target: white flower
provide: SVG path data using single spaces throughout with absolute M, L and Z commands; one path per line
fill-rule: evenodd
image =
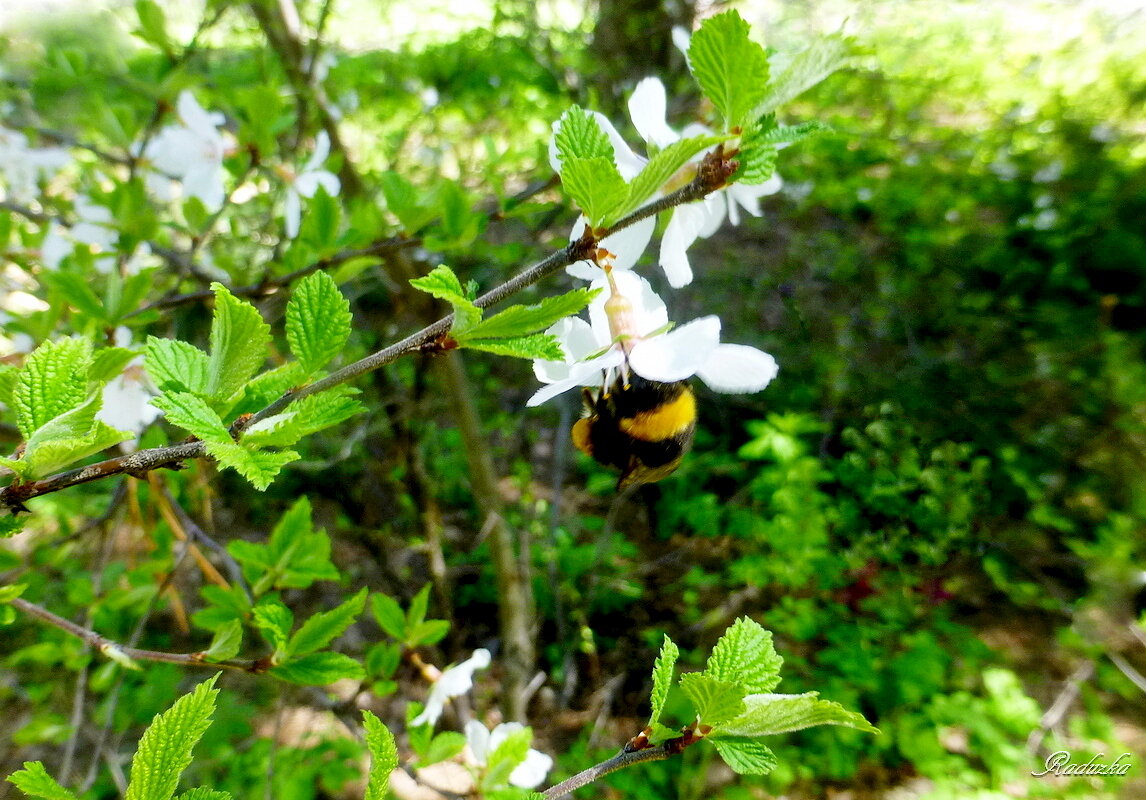
M 666 383 L 686 380 L 695 375 L 713 390 L 726 393 L 744 393 L 760 391 L 777 375 L 778 367 L 773 357 L 753 347 L 720 343 L 720 318 L 708 316 L 690 322 L 666 333 L 668 321 L 665 305 L 642 277 L 630 271 L 610 274 L 617 290 L 599 294 L 589 306 L 590 324 L 576 318 L 562 320 L 547 331 L 559 339 L 566 354 L 566 362 L 535 360 L 534 369 L 539 380 L 547 384 L 530 398 L 526 405 L 535 406 L 573 387 L 609 385 L 617 370 L 629 369 L 645 379 Z M 615 296 L 625 299 L 618 308 L 606 307 Z M 601 277 L 592 288 L 605 287 L 607 278 Z
M 475 760 L 481 766 L 485 766 L 491 753 L 511 734 L 524 729 L 520 723 L 502 723 L 495 727 L 491 733 L 481 722 L 470 720 L 465 727 L 466 739 Z M 553 760 L 549 755 L 530 748 L 527 752 L 525 758 L 509 775 L 509 783 L 522 789 L 534 789 L 542 783 L 553 765 Z
M 37 195 L 38 181 L 49 177 L 69 162 L 70 158 L 66 150 L 59 148 L 29 148 L 27 138 L 23 133 L 0 126 L 0 185 L 3 189 L 3 199 L 19 202 L 31 202 Z
M 289 179 L 284 211 L 287 237 L 291 239 L 295 238 L 299 231 L 301 216 L 301 198 L 312 198 L 321 185 L 329 195 L 336 196 L 341 188 L 339 178 L 332 173 L 321 168 L 329 154 L 330 148 L 330 140 L 325 130 L 316 135 L 314 152 L 299 174 Z
M 121 374 L 109 382 L 103 389 L 101 409 L 95 414 L 97 419 L 118 430 L 132 432 L 137 439 L 145 428 L 159 416 L 160 411 L 149 402 L 154 393 L 150 389 L 143 367 L 143 360 L 141 355 L 128 363 Z M 114 332 L 114 342 L 117 347 L 130 348 L 132 344 L 132 333 L 126 326 L 118 326 Z M 120 446 L 127 450 L 134 449 L 134 442 L 123 442 Z
M 735 184 L 708 195 L 702 203 L 677 206 L 673 211 L 661 243 L 660 261 L 671 286 L 678 288 L 692 281 L 692 272 L 686 250 L 696 239 L 709 237 L 720 227 L 726 215 L 732 225 L 739 225 L 741 208 L 754 216 L 760 216 L 759 198 L 779 191 L 783 184 L 778 175 L 774 174 L 760 185 Z M 649 77 L 638 83 L 628 102 L 629 113 L 635 127 L 646 142 L 662 149 L 681 139 L 710 134 L 710 130 L 698 124 L 688 125 L 680 135 L 668 125 L 666 119 L 667 99 L 664 86 L 659 79 Z
M 182 90 L 177 102 L 177 110 L 181 125 L 164 127 L 146 146 L 143 155 L 157 170 L 180 180 L 187 195 L 199 198 L 208 210 L 216 210 L 222 206 L 225 198 L 222 164 L 226 149 L 225 139 L 218 129 L 224 122 L 223 114 L 209 113 L 202 108 L 189 90 Z M 149 181 L 153 188 L 159 187 Z
M 410 722 L 411 726 L 436 723 L 440 717 L 446 701 L 454 697 L 464 694 L 472 688 L 474 672 L 478 669 L 485 669 L 491 662 L 491 653 L 483 648 L 474 651 L 473 655 L 468 659 L 443 671 L 431 688 L 424 710 Z
M 81 195 L 76 197 L 75 206 L 77 220 L 69 229 L 53 223 L 41 245 L 41 262 L 50 269 L 56 269 L 64 257 L 72 254 L 76 244 L 90 245 L 99 253 L 104 254 L 95 261 L 97 269 L 106 274 L 114 263 L 114 253 L 106 252 L 113 250 L 119 234 L 112 226 L 113 216 L 108 208 L 92 203 L 88 197 Z

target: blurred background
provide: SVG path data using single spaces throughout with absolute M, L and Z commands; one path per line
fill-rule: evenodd
M 307 442 L 300 460 L 263 495 L 202 463 L 163 478 L 174 499 L 219 540 L 261 539 L 300 493 L 308 495 L 345 580 L 287 593 L 297 608 L 326 608 L 362 584 L 406 602 L 430 582 L 432 616 L 452 622 L 451 634 L 421 656 L 444 667 L 483 645 L 494 650 L 495 669 L 479 679 L 473 703 L 483 713 L 498 703 L 498 596 L 482 519 L 499 510 L 519 547 L 543 680 L 528 710 L 538 747 L 558 758 L 557 778 L 607 757 L 644 725 L 652 662 L 665 632 L 679 644 L 691 669 L 733 619 L 746 614 L 773 631 L 785 662 L 783 692 L 813 691 L 864 713 L 882 735 L 825 727 L 772 742 L 781 766 L 767 778 L 739 778 L 695 747 L 680 759 L 618 772 L 598 786 L 606 798 L 1123 798 L 1146 797 L 1146 2 L 785 1 L 736 4 L 759 38 L 783 57 L 840 28 L 855 39 L 852 64 L 781 110 L 781 123 L 820 119 L 835 131 L 780 153 L 781 192 L 764 199 L 763 214 L 699 242 L 689 251 L 697 280 L 671 294 L 647 252 L 642 271 L 664 295 L 676 320 L 719 312 L 725 338 L 774 353 L 781 374 L 758 396 L 718 396 L 702 388 L 695 449 L 674 477 L 618 499 L 613 476 L 566 444 L 578 399 L 526 409 L 536 384 L 528 364 L 467 353 L 463 361 L 409 357 L 358 382 L 371 412 Z M 0 123 L 76 153 L 73 172 L 112 198 L 117 190 L 84 170 L 131 145 L 164 97 L 190 86 L 206 109 L 224 111 L 233 134 L 290 163 L 306 161 L 306 136 L 333 123 L 344 137 L 342 249 L 402 230 L 420 235 L 423 246 L 379 259 L 352 259 L 331 270 L 352 303 L 356 329 L 346 360 L 385 347 L 438 315 L 405 282 L 443 260 L 487 289 L 564 242 L 576 211 L 559 205 L 546 155 L 550 125 L 571 102 L 600 109 L 635 143 L 624 102 L 639 78 L 657 74 L 670 89 L 670 123 L 679 129 L 705 112 L 670 33 L 725 5 L 631 0 L 466 3 L 347 0 L 277 4 L 305 49 L 292 63 L 258 3 L 165 3 L 167 47 L 128 3 L 7 3 L 0 10 Z M 55 612 L 126 640 L 174 547 L 154 482 L 83 486 L 36 501 L 33 530 L 5 544 L 0 566 Z M 187 673 L 161 665 L 116 676 L 59 631 L 17 618 L 0 646 L 0 771 L 36 757 L 57 765 L 64 745 L 105 730 L 128 755 L 143 726 L 189 685 Z M 238 795 L 284 798 L 353 797 L 359 749 L 315 694 L 243 675 L 226 677 L 229 697 L 197 755 L 196 779 Z M 215 277 L 243 287 L 329 254 L 315 241 L 281 244 L 268 234 L 266 179 L 231 156 L 226 169 L 249 188 L 200 252 Z M 6 360 L 18 362 L 17 334 L 35 342 L 79 328 L 81 315 L 36 256 L 44 227 L 9 195 L 0 209 L 6 287 L 42 301 L 8 308 Z M 200 649 L 211 636 L 193 622 L 203 578 L 187 568 L 146 616 L 142 641 L 158 649 Z M 209 309 L 185 303 L 130 319 L 133 335 L 205 336 Z M 1132 753 L 1126 777 L 1033 777 L 1056 750 L 1087 758 Z M 423 698 L 425 686 L 406 664 L 372 687 L 372 704 L 400 721 L 405 698 Z M 156 291 L 190 291 L 204 278 L 156 265 Z M 144 220 L 139 237 L 179 244 L 187 231 Z M 86 776 L 92 797 L 115 797 L 114 781 L 96 764 Z M 291 64 L 309 71 L 322 97 L 291 94 Z M 343 648 L 356 656 L 382 634 L 363 620 Z M 398 213 L 397 173 L 425 214 Z M 562 275 L 529 291 L 527 302 L 573 285 Z M 76 674 L 88 683 L 76 734 Z M 171 442 L 171 433 L 152 427 L 143 446 Z M 269 320 L 283 312 L 274 295 L 259 302 Z M 0 434 L 5 453 L 19 436 L 9 424 Z M 32 210 L 69 200 L 60 188 Z

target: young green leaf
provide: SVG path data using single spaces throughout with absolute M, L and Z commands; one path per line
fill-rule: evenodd
M 423 622 L 428 611 L 431 584 L 426 583 L 415 595 L 412 599 L 406 615 L 407 629 L 411 628 Z
M 749 775 L 764 775 L 769 773 L 779 764 L 772 751 L 757 739 L 741 737 L 730 737 L 718 739 L 710 739 L 725 762 L 736 774 Z
M 268 673 L 282 680 L 300 685 L 323 686 L 345 679 L 360 680 L 364 678 L 365 672 L 361 664 L 350 657 L 340 653 L 325 651 L 309 654 L 270 669 Z
M 371 756 L 371 763 L 365 795 L 365 800 L 384 800 L 388 791 L 390 775 L 398 766 L 396 743 L 393 736 L 375 715 L 369 711 L 363 710 L 363 719 L 366 743 Z
M 702 91 L 712 102 L 723 118 L 725 132 L 743 126 L 752 119 L 751 112 L 765 96 L 769 74 L 769 66 L 766 53 L 760 45 L 750 39 L 750 27 L 736 11 L 727 11 L 706 20 L 692 37 L 688 53 L 690 67 Z
M 107 315 L 103 304 L 93 290 L 86 276 L 75 272 L 57 272 L 44 272 L 41 278 L 60 297 L 66 304 L 71 306 L 91 322 L 107 323 Z
M 623 206 L 629 194 L 629 188 L 611 158 L 596 157 L 592 158 L 569 158 L 562 163 L 561 180 L 564 190 L 582 211 L 593 227 L 600 226 L 613 217 L 615 211 Z
M 23 769 L 19 770 L 8 776 L 7 780 L 30 797 L 43 798 L 43 800 L 76 800 L 76 796 L 68 789 L 62 786 L 46 772 L 42 762 L 24 762 Z
M 349 336 L 351 328 L 351 316 L 347 299 L 341 294 L 333 280 L 327 273 L 319 271 L 303 279 L 294 289 L 286 311 L 286 334 L 291 350 L 309 377 L 321 369 L 342 350 Z
M 176 800 L 234 800 L 231 794 L 222 790 L 215 790 L 203 787 L 198 787 L 182 793 L 176 797 Z
M 411 234 L 416 233 L 436 216 L 437 208 L 421 203 L 424 193 L 404 178 L 392 171 L 385 171 L 379 177 L 379 183 L 387 208 L 398 220 L 404 232 Z
M 744 698 L 745 711 L 740 716 L 720 725 L 711 736 L 733 736 L 756 737 L 784 733 L 818 725 L 839 725 L 873 733 L 879 733 L 860 713 L 846 710 L 838 703 L 818 699 L 818 693 L 811 692 L 797 695 L 767 694 L 750 694 Z
M 377 593 L 371 597 L 371 606 L 374 617 L 383 631 L 398 641 L 404 642 L 406 635 L 406 616 L 397 601 L 388 595 L 381 593 Z
M 330 611 L 316 613 L 307 619 L 291 638 L 287 650 L 293 656 L 298 657 L 314 652 L 326 646 L 345 631 L 354 622 L 364 609 L 367 596 L 367 589 L 363 588 L 354 596 Z
M 576 314 L 586 307 L 601 290 L 577 289 L 561 295 L 547 298 L 533 306 L 514 305 L 480 322 L 466 332 L 466 338 L 490 339 L 519 337 L 545 330 L 560 319 Z
M 499 355 L 529 359 L 542 359 L 559 361 L 564 359 L 564 352 L 557 337 L 549 334 L 535 334 L 528 336 L 499 339 L 465 339 L 462 344 L 465 348 L 483 351 Z
M 474 305 L 452 269 L 444 265 L 438 265 L 427 276 L 410 280 L 411 285 L 420 290 L 449 303 L 453 309 L 454 317 L 450 332 L 456 336 L 463 334 L 481 319 L 482 311 Z
M 193 748 L 209 725 L 218 692 L 214 687 L 218 674 L 201 683 L 190 693 L 178 699 L 169 710 L 156 716 L 141 738 L 139 747 L 133 759 L 126 800 L 169 800 L 173 795 L 181 774 L 191 762 Z
M 235 442 L 207 441 L 206 446 L 207 452 L 218 461 L 221 466 L 234 469 L 251 483 L 253 487 L 260 491 L 264 491 L 279 473 L 283 466 L 300 458 L 299 454 L 292 450 L 275 451 L 251 449 Z
M 447 620 L 426 620 L 410 628 L 406 639 L 409 646 L 413 647 L 436 644 L 449 632 L 450 624 Z
M 33 448 L 30 443 L 25 450 L 24 459 L 17 463 L 21 465 L 19 472 L 25 477 L 34 478 L 45 476 L 132 437 L 129 432 L 119 431 L 99 421 L 94 421 L 90 430 L 83 436 L 40 441 Z
M 264 633 L 267 640 L 277 651 L 284 651 L 294 624 L 293 614 L 288 608 L 278 601 L 262 602 L 252 609 L 252 622 L 254 626 Z
M 833 132 L 832 127 L 825 123 L 814 120 L 790 126 L 783 125 L 779 126 L 772 126 L 764 130 L 760 137 L 760 143 L 773 145 L 786 144 L 795 144 L 820 135 Z
M 231 435 L 219 416 L 204 399 L 196 395 L 179 391 L 172 391 L 151 400 L 152 404 L 164 413 L 167 420 L 189 432 L 196 437 L 206 442 L 219 442 L 234 444 Z
M 358 389 L 345 385 L 340 385 L 323 392 L 305 397 L 291 405 L 289 410 L 265 419 L 246 429 L 243 434 L 243 443 L 253 447 L 286 447 L 294 444 L 306 436 L 337 424 L 365 410 L 364 406 L 354 396 L 360 393 Z
M 563 172 L 565 163 L 572 159 L 604 158 L 611 163 L 615 156 L 615 150 L 606 133 L 602 128 L 595 115 L 574 105 L 564 112 L 558 122 L 555 130 L 554 141 Z
M 93 356 L 89 372 L 89 379 L 93 382 L 101 385 L 119 376 L 130 362 L 136 357 L 137 353 L 131 349 L 118 347 L 106 347 L 96 351 Z
M 28 356 L 16 379 L 13 395 L 17 426 L 25 439 L 30 438 L 37 429 L 64 413 L 85 403 L 88 396 L 87 376 L 89 371 L 92 346 L 90 340 L 75 337 L 61 340 L 44 342 Z
M 172 51 L 166 31 L 166 20 L 162 8 L 153 0 L 136 0 L 135 9 L 139 18 L 140 26 L 135 32 L 140 38 L 166 52 Z
M 675 663 L 679 655 L 679 649 L 666 634 L 662 646 L 654 665 L 653 676 L 653 687 L 651 695 L 651 712 L 649 722 L 650 727 L 659 722 L 660 717 L 672 683 Z
M 693 673 L 682 674 L 680 681 L 681 690 L 692 702 L 701 723 L 712 726 L 716 726 L 740 716 L 745 710 L 744 700 L 745 690 L 736 683 L 717 679 L 703 673 Z
M 148 336 L 144 359 L 144 368 L 159 391 L 183 391 L 198 395 L 205 396 L 208 392 L 209 358 L 202 350 L 184 341 Z
M 330 560 L 331 543 L 327 533 L 313 530 L 310 501 L 304 495 L 280 518 L 266 544 L 258 544 L 241 540 L 231 540 L 226 549 L 241 563 L 245 578 L 252 583 L 252 591 L 257 597 L 270 589 L 307 588 L 317 580 L 338 580 L 340 575 Z
M 707 135 L 678 140 L 655 154 L 644 168 L 629 184 L 627 199 L 615 211 L 614 217 L 620 218 L 635 210 L 659 192 L 679 188 L 675 185 L 667 185 L 694 156 L 732 138 L 730 135 Z M 616 219 L 608 219 L 605 224 L 609 224 Z M 691 173 L 687 179 L 693 178 Z
M 270 328 L 253 305 L 237 298 L 220 282 L 210 284 L 215 296 L 215 307 L 210 336 L 210 351 L 208 369 L 207 394 L 212 400 L 227 402 L 244 387 L 246 383 L 258 370 L 266 359 L 271 337 Z
M 329 250 L 336 245 L 341 224 L 341 207 L 337 199 L 329 194 L 324 186 L 320 185 L 308 204 L 307 211 L 302 223 L 299 238 L 307 244 L 319 251 Z
M 466 738 L 463 734 L 452 731 L 445 731 L 435 735 L 419 760 L 417 765 L 419 769 L 452 758 L 460 753 L 466 745 Z
M 706 665 L 705 674 L 720 680 L 734 683 L 741 687 L 746 694 L 757 694 L 771 691 L 780 681 L 779 675 L 783 660 L 776 652 L 772 643 L 772 634 L 757 623 L 746 617 L 737 619 L 717 642 Z
M 204 658 L 208 661 L 216 662 L 223 661 L 233 658 L 239 653 L 242 641 L 242 623 L 235 618 L 224 623 L 217 628 L 208 649 L 204 654 Z
M 774 110 L 823 80 L 846 64 L 852 53 L 852 44 L 850 39 L 839 33 L 817 39 L 812 45 L 792 58 L 778 75 L 773 78 L 765 94 L 753 112 L 755 116 Z

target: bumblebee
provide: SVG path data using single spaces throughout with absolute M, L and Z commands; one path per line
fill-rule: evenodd
M 627 381 L 620 377 L 612 384 L 596 392 L 586 388 L 583 393 L 587 415 L 575 423 L 572 430 L 572 441 L 577 448 L 601 463 L 622 470 L 617 489 L 636 484 L 656 482 L 668 476 L 678 467 L 693 441 L 696 415 L 695 397 L 688 383 L 683 381 L 664 383 L 648 380 L 630 372 Z

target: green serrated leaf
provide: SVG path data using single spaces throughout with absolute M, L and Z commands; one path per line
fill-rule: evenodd
M 164 13 L 160 6 L 153 0 L 136 0 L 135 7 L 140 23 L 140 28 L 136 33 L 144 40 L 166 52 L 170 51 L 170 44 L 166 31 L 166 21 Z
M 324 186 L 320 185 L 309 201 L 306 214 L 300 230 L 300 239 L 320 252 L 336 246 L 341 222 L 341 207 L 336 198 L 330 195 Z
M 25 582 L 20 584 L 11 584 L 0 586 L 0 604 L 9 603 L 14 599 L 22 595 L 28 586 Z
M 365 794 L 365 800 L 384 800 L 388 792 L 390 775 L 398 767 L 397 750 L 394 737 L 375 715 L 369 711 L 363 710 L 363 719 L 366 743 L 371 756 L 371 762 Z
M 276 367 L 262 372 L 247 383 L 241 401 L 232 408 L 232 414 L 255 413 L 281 397 L 289 390 L 299 386 L 306 382 L 306 375 L 301 364 L 293 360 Z
M 190 693 L 178 699 L 169 710 L 156 716 L 142 737 L 137 751 L 133 759 L 126 800 L 167 800 L 173 796 L 181 774 L 191 762 L 193 748 L 210 724 L 218 690 L 214 688 L 217 675 L 201 683 Z
M 762 184 L 772 177 L 775 172 L 778 153 L 777 148 L 773 145 L 746 142 L 738 157 L 739 166 L 733 178 L 734 183 L 749 185 L 758 185 Z
M 431 584 L 426 583 L 415 595 L 412 599 L 406 614 L 406 626 L 408 630 L 413 627 L 422 623 L 428 611 Z
M 401 661 L 402 645 L 395 643 L 377 643 L 366 652 L 365 664 L 368 675 L 375 678 L 379 677 L 388 678 L 394 675 Z
M 159 391 L 183 391 L 202 396 L 208 394 L 209 357 L 202 350 L 187 342 L 148 336 L 144 359 L 144 368 Z
M 284 651 L 295 621 L 291 610 L 278 601 L 262 602 L 253 608 L 251 617 L 253 625 L 264 633 L 267 640 L 277 651 Z
M 705 20 L 692 38 L 688 53 L 690 67 L 702 91 L 711 101 L 723 118 L 725 132 L 743 126 L 752 119 L 751 111 L 764 97 L 767 90 L 769 74 L 769 64 L 764 48 L 750 39 L 750 27 L 736 11 L 728 11 Z
M 348 302 L 329 275 L 320 271 L 304 278 L 294 289 L 286 311 L 286 334 L 291 350 L 309 377 L 322 368 L 343 349 L 351 331 L 351 315 Z
M 414 234 L 429 222 L 436 216 L 437 209 L 422 203 L 423 191 L 395 172 L 387 171 L 379 175 L 379 184 L 388 209 L 399 221 L 405 233 Z
M 750 694 L 744 698 L 745 712 L 739 716 L 721 725 L 711 736 L 732 736 L 755 737 L 779 734 L 819 725 L 839 725 L 873 733 L 879 733 L 860 713 L 846 710 L 838 703 L 818 699 L 817 692 L 795 695 L 771 694 Z
M 215 401 L 227 402 L 244 387 L 246 383 L 259 369 L 266 359 L 271 337 L 270 328 L 253 305 L 237 298 L 222 283 L 214 282 L 210 286 L 215 295 L 215 307 L 210 336 L 210 351 L 208 367 L 207 395 Z
M 420 290 L 449 303 L 453 309 L 454 317 L 450 332 L 456 336 L 464 334 L 467 330 L 481 320 L 482 310 L 473 305 L 466 293 L 455 273 L 447 265 L 438 265 L 427 276 L 410 280 L 411 285 Z
M 233 539 L 226 548 L 242 565 L 244 575 L 252 584 L 252 591 L 257 597 L 270 589 L 305 588 L 318 580 L 338 580 L 340 575 L 330 560 L 331 542 L 325 531 L 314 531 L 311 520 L 311 505 L 305 494 L 279 519 L 266 545 Z
M 467 338 L 490 339 L 520 337 L 544 330 L 561 319 L 576 314 L 586 307 L 602 290 L 578 289 L 558 296 L 547 298 L 535 305 L 526 306 L 518 305 L 511 306 L 489 318 L 483 320 L 468 330 L 464 338 L 459 338 L 463 343 Z
M 8 776 L 7 780 L 30 797 L 43 798 L 43 800 L 76 800 L 75 794 L 61 785 L 47 773 L 41 761 L 24 762 L 23 769 L 19 770 Z
M 569 108 L 559 120 L 554 139 L 558 155 L 564 173 L 564 166 L 569 160 L 603 158 L 612 163 L 615 156 L 615 149 L 594 115 L 575 105 Z
M 596 157 L 592 158 L 569 158 L 562 162 L 561 180 L 564 190 L 585 215 L 591 227 L 598 227 L 614 217 L 617 210 L 623 207 L 629 195 L 629 188 L 611 158 Z
M 706 665 L 705 674 L 722 681 L 734 683 L 742 688 L 746 694 L 770 692 L 780 681 L 780 671 L 783 661 L 773 647 L 772 634 L 757 623 L 743 616 L 735 621 L 718 641 Z
M 216 629 L 210 645 L 204 654 L 205 660 L 214 662 L 224 661 L 235 657 L 240 651 L 242 640 L 242 625 L 236 618 L 222 624 Z
M 620 218 L 637 209 L 655 195 L 667 188 L 676 188 L 666 186 L 694 156 L 732 138 L 731 135 L 710 135 L 678 140 L 655 154 L 644 168 L 630 183 L 626 200 L 615 212 L 613 217 Z M 605 224 L 611 224 L 616 219 L 608 219 Z
M 104 384 L 120 375 L 128 364 L 137 356 L 136 352 L 130 349 L 117 347 L 107 347 L 99 350 L 94 353 L 88 376 L 89 380 L 97 384 Z
M 454 757 L 460 753 L 466 745 L 466 738 L 463 734 L 451 731 L 437 733 L 431 741 L 424 754 L 419 758 L 418 767 L 422 768 Z
M 28 441 L 22 462 L 22 474 L 28 477 L 42 477 L 133 437 L 131 433 L 114 429 L 100 421 L 92 419 L 99 405 L 100 396 L 95 394 L 86 405 L 66 413 L 39 430 Z M 84 423 L 89 426 L 83 434 L 72 437 L 64 435 L 71 427 L 81 431 Z
M 299 459 L 300 455 L 296 451 L 290 450 L 275 451 L 250 449 L 238 443 L 218 441 L 207 441 L 206 446 L 207 452 L 218 461 L 221 466 L 234 469 L 251 483 L 253 487 L 260 491 L 264 491 L 274 479 L 285 465 Z
M 833 128 L 825 123 L 814 120 L 790 126 L 783 125 L 770 127 L 763 132 L 760 138 L 761 143 L 776 145 L 783 144 L 795 144 L 817 136 L 833 132 Z
M 13 393 L 19 370 L 13 365 L 5 363 L 0 363 L 0 402 L 5 405 L 12 406 L 13 400 Z
M 443 639 L 450 629 L 450 623 L 446 620 L 426 620 L 410 628 L 406 638 L 408 645 L 412 647 L 435 644 Z
M 670 728 L 658 722 L 649 724 L 647 735 L 650 743 L 654 745 L 660 744 L 669 740 L 681 737 L 681 731 L 676 729 Z
M 41 277 L 59 297 L 54 299 L 61 299 L 83 315 L 85 321 L 106 324 L 107 316 L 105 307 L 91 287 L 90 281 L 86 276 L 79 273 L 55 271 L 57 272 L 45 272 Z
M 694 672 L 681 675 L 680 686 L 685 695 L 691 700 L 701 723 L 712 726 L 716 726 L 740 716 L 745 708 L 743 700 L 745 692 L 737 683 L 717 679 L 707 674 Z
M 286 447 L 294 444 L 306 436 L 339 423 L 365 410 L 365 408 L 355 397 L 360 391 L 345 384 L 315 395 L 311 395 L 293 403 L 289 410 L 260 421 L 243 431 L 243 442 L 254 447 Z
M 169 422 L 182 428 L 201 440 L 208 442 L 235 444 L 224 422 L 202 397 L 186 392 L 172 391 L 152 399 L 152 404 L 161 411 Z
M 232 795 L 226 791 L 209 789 L 205 787 L 198 787 L 187 791 L 177 796 L 176 800 L 233 800 Z
M 291 638 L 287 650 L 294 657 L 306 655 L 325 647 L 344 632 L 361 614 L 365 607 L 368 592 L 364 587 L 354 596 L 330 611 L 316 613 L 307 619 Z
M 650 727 L 658 723 L 673 680 L 675 662 L 679 656 L 679 649 L 666 634 L 654 665 L 653 676 L 653 687 L 651 695 L 651 712 L 649 722 Z
M 564 352 L 557 337 L 550 334 L 534 334 L 529 336 L 501 339 L 466 339 L 462 346 L 468 349 L 478 350 L 499 355 L 529 359 L 541 359 L 559 361 L 564 359 Z
M 377 593 L 371 597 L 371 606 L 374 617 L 383 631 L 400 642 L 404 642 L 406 635 L 406 616 L 397 601 L 388 595 L 381 593 Z
M 323 686 L 345 679 L 360 680 L 366 675 L 361 664 L 350 657 L 340 653 L 326 651 L 309 654 L 270 669 L 268 673 L 282 680 L 300 685 Z
M 755 116 L 774 110 L 823 80 L 846 64 L 852 54 L 852 46 L 849 38 L 837 33 L 819 39 L 806 49 L 792 58 L 782 70 L 772 80 L 764 96 L 754 110 Z
M 757 739 L 737 737 L 718 739 L 710 739 L 725 762 L 736 774 L 749 775 L 764 775 L 769 773 L 779 764 L 773 752 Z
M 84 404 L 88 397 L 86 380 L 76 380 L 76 376 L 87 376 L 89 372 L 92 346 L 90 340 L 74 337 L 60 340 L 44 342 L 29 355 L 17 376 L 12 398 L 18 427 L 25 439 L 30 438 L 37 429 L 68 411 Z

